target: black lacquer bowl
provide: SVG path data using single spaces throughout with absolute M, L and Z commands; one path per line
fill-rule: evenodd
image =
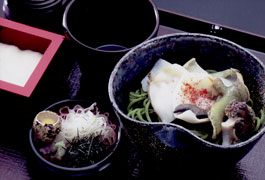
M 239 69 L 245 79 L 245 83 L 248 87 L 252 98 L 254 102 L 254 109 L 257 113 L 261 109 L 265 110 L 265 69 L 264 64 L 244 48 L 234 43 L 224 39 L 209 35 L 185 33 L 183 34 L 174 34 L 158 37 L 141 44 L 130 51 L 124 56 L 121 59 L 115 67 L 111 75 L 108 88 L 110 100 L 130 138 L 139 150 L 145 154 L 153 156 L 160 160 L 179 160 L 179 162 L 187 161 L 191 160 L 193 164 L 199 165 L 203 162 L 209 165 L 218 162 L 235 163 L 245 156 L 265 133 L 265 126 L 259 132 L 247 140 L 238 144 L 227 146 L 217 145 L 201 139 L 186 129 L 178 125 L 174 124 L 155 122 L 149 123 L 145 122 L 141 122 L 126 116 L 127 112 L 128 98 L 129 91 L 133 90 L 137 87 L 141 87 L 140 83 L 142 79 L 151 69 L 160 57 L 172 63 L 177 63 L 182 65 L 191 58 L 195 57 L 197 62 L 205 69 L 213 69 L 219 71 L 231 68 Z
M 30 129 L 29 133 L 29 137 L 30 145 L 34 153 L 39 164 L 50 172 L 54 172 L 55 174 L 69 176 L 73 176 L 71 177 L 77 176 L 88 175 L 98 177 L 99 173 L 103 171 L 113 164 L 113 163 L 117 157 L 117 154 L 120 148 L 121 136 L 121 127 L 120 122 L 114 114 L 113 110 L 109 103 L 89 100 L 66 99 L 66 100 L 59 101 L 53 104 L 45 109 L 58 113 L 60 108 L 67 106 L 72 109 L 75 105 L 80 105 L 84 108 L 88 107 L 95 102 L 96 102 L 100 113 L 109 112 L 109 117 L 112 123 L 116 125 L 115 131 L 117 135 L 117 139 L 115 143 L 111 146 L 111 150 L 107 153 L 99 160 L 93 164 L 81 167 L 68 167 L 57 164 L 48 160 L 43 156 L 41 154 L 37 148 L 36 140 L 33 129 Z
M 159 19 L 157 7 L 155 5 L 151 0 L 141 1 L 143 0 L 125 1 L 121 0 L 111 1 L 104 0 L 92 1 L 78 0 L 80 1 L 73 1 L 69 3 L 64 13 L 63 20 L 63 25 L 65 29 L 65 32 L 68 38 L 81 46 L 94 51 L 98 51 L 102 53 L 110 53 L 127 52 L 128 50 L 144 41 L 153 37 L 157 34 L 159 26 Z
M 107 90 L 108 79 L 112 70 L 121 57 L 132 48 L 143 42 L 156 36 L 159 28 L 159 19 L 158 10 L 154 3 L 150 0 L 135 0 L 131 1 L 117 0 L 113 1 L 105 0 L 90 1 L 84 0 L 70 2 L 65 10 L 63 18 L 63 25 L 67 41 L 71 48 L 68 52 L 73 52 L 73 57 L 78 60 L 78 62 L 83 74 L 87 76 L 97 76 L 95 84 L 99 84 L 103 88 Z M 92 69 L 96 69 L 96 71 L 92 71 Z M 95 78 L 91 78 L 93 81 Z

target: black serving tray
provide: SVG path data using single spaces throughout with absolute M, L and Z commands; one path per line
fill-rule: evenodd
M 125 132 L 123 132 L 122 146 L 120 150 L 120 157 L 106 170 L 99 174 L 93 176 L 73 177 L 65 177 L 61 174 L 57 174 L 42 167 L 34 157 L 29 145 L 28 133 L 33 121 L 35 114 L 58 100 L 73 98 L 89 98 L 89 79 L 94 77 L 87 77 L 85 72 L 80 69 L 77 56 L 68 53 L 70 48 L 66 40 L 57 53 L 43 77 L 30 97 L 28 98 L 20 96 L 4 91 L 0 91 L 1 114 L 0 147 L 0 179 L 45 179 L 50 178 L 89 179 L 112 179 L 116 178 L 125 179 L 134 179 L 165 178 L 169 176 L 174 176 L 179 177 L 184 175 L 186 180 L 191 178 L 202 179 L 231 179 L 242 180 L 244 179 L 259 180 L 264 178 L 265 166 L 265 137 L 263 137 L 253 149 L 239 162 L 235 165 L 215 163 L 209 168 L 199 167 L 196 169 L 189 169 L 187 164 L 183 163 L 183 166 L 177 165 L 169 165 L 164 162 L 159 162 L 142 155 L 131 143 L 127 137 Z M 265 64 L 265 46 L 260 46 L 260 44 L 265 44 L 265 37 L 219 25 L 167 11 L 159 8 L 160 22 L 159 36 L 170 33 L 181 32 L 192 32 L 210 34 L 225 38 L 237 43 L 246 48 L 260 59 Z M 105 90 L 97 94 L 93 94 L 93 96 L 108 98 Z

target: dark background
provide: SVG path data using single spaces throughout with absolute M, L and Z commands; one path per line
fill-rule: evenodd
M 265 36 L 265 0 L 153 0 L 154 3 L 160 8 L 176 12 L 185 15 L 201 19 L 212 22 L 218 24 L 223 25 L 264 36 Z M 3 0 L 0 0 L 0 4 L 1 8 L 0 12 L 0 16 L 3 16 L 2 11 L 2 6 Z
M 209 21 L 215 24 L 237 29 L 241 31 L 245 31 L 265 37 L 265 0 L 191 0 L 153 0 L 158 7 L 164 9 L 195 18 L 205 21 Z M 2 130 L 0 139 L 1 139 L 0 144 L 1 144 L 0 151 L 0 180 L 10 179 L 10 180 L 38 179 L 43 176 L 40 174 L 44 173 L 44 178 L 46 172 L 33 172 L 35 171 L 34 167 L 29 168 L 27 158 L 24 151 L 20 151 L 19 146 L 23 142 L 10 142 L 9 139 L 16 139 L 12 138 L 6 139 L 3 135 L 7 134 L 2 133 L 5 129 L 2 124 L 0 126 Z M 228 173 L 229 174 L 228 179 L 247 180 L 264 180 L 265 164 L 265 135 L 249 154 L 248 154 L 236 165 L 235 169 Z M 2 8 L 3 0 L 0 0 L 0 16 L 3 17 Z M 220 168 L 220 174 L 226 174 Z M 14 136 L 14 134 L 10 134 L 6 136 Z M 19 134 L 15 134 L 15 136 L 22 136 Z M 9 121 L 5 120 L 1 119 L 1 121 Z M 17 121 L 21 121 L 21 119 L 17 119 Z M 16 127 L 16 122 L 13 123 Z M 28 144 L 24 145 L 28 147 Z

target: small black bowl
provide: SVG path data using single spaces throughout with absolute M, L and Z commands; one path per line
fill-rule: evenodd
M 34 133 L 32 128 L 30 129 L 29 134 L 29 139 L 30 145 L 34 154 L 36 155 L 38 162 L 41 166 L 49 170 L 49 171 L 59 175 L 73 176 L 90 175 L 96 175 L 104 170 L 110 166 L 114 161 L 118 151 L 121 140 L 121 126 L 119 121 L 113 113 L 113 111 L 111 107 L 106 103 L 101 103 L 96 101 L 86 100 L 80 100 L 66 99 L 68 100 L 63 100 L 55 103 L 46 108 L 45 110 L 49 110 L 54 112 L 58 112 L 61 107 L 68 106 L 71 108 L 78 104 L 82 106 L 84 108 L 89 107 L 92 103 L 97 102 L 97 108 L 98 106 L 100 112 L 103 113 L 108 112 L 110 116 L 111 121 L 116 125 L 117 140 L 116 140 L 115 144 L 112 145 L 112 151 L 102 159 L 94 164 L 82 167 L 74 168 L 62 166 L 49 161 L 42 156 L 36 148 L 34 138 Z
M 172 123 L 152 122 L 143 122 L 130 118 L 126 115 L 129 101 L 129 91 L 133 90 L 141 86 L 141 81 L 154 65 L 159 58 L 164 59 L 172 63 L 177 63 L 182 65 L 187 61 L 194 57 L 198 63 L 205 69 L 213 69 L 219 71 L 231 68 L 239 69 L 245 79 L 245 83 L 248 87 L 254 103 L 253 109 L 258 113 L 260 109 L 265 110 L 265 69 L 264 64 L 248 51 L 244 48 L 230 41 L 217 37 L 208 35 L 191 33 L 182 33 L 174 34 L 158 37 L 143 43 L 134 48 L 121 58 L 121 59 L 115 67 L 110 77 L 108 89 L 110 100 L 130 138 L 140 151 L 148 155 L 150 155 L 160 160 L 168 160 L 172 159 L 175 162 L 183 162 L 189 160 L 198 167 L 204 162 L 209 165 L 224 162 L 227 164 L 237 162 L 249 152 L 258 141 L 265 134 L 265 127 L 261 128 L 254 136 L 243 142 L 234 145 L 224 146 L 212 143 L 204 140 L 196 136 L 184 127 Z

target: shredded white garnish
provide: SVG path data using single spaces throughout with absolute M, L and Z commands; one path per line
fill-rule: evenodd
M 60 109 L 60 117 L 62 120 L 61 135 L 66 139 L 71 142 L 74 138 L 81 138 L 93 136 L 95 137 L 98 136 L 102 136 L 102 139 L 103 137 L 105 143 L 109 144 L 113 144 L 116 140 L 116 134 L 114 130 L 117 127 L 109 121 L 107 113 L 103 114 L 100 114 L 96 106 L 96 103 L 93 103 L 90 107 L 86 108 L 81 107 L 80 105 L 76 105 L 73 109 L 71 109 L 67 106 L 64 107 Z

